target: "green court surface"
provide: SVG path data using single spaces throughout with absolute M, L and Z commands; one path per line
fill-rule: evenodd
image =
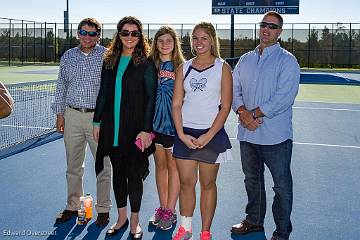
M 355 104 L 360 104 L 360 86 L 340 85 L 334 85 L 312 84 L 301 84 L 298 95 L 296 101 L 324 102 L 342 103 Z
M 38 65 L 33 65 L 29 66 L 0 66 L 0 79 L 4 84 L 8 84 L 26 82 L 32 82 L 52 80 L 56 80 L 58 73 L 58 66 Z

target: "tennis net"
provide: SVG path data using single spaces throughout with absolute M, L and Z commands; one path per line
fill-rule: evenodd
M 0 120 L 0 152 L 9 152 L 10 149 L 21 144 L 25 144 L 30 141 L 35 142 L 41 137 L 47 134 L 55 132 L 55 115 L 53 114 L 50 106 L 53 101 L 55 95 L 56 81 L 50 81 L 32 82 L 12 84 L 6 85 L 11 95 L 13 96 L 15 104 L 13 113 L 8 117 Z

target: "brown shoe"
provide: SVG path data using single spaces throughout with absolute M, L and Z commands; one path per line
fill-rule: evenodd
M 246 234 L 254 231 L 259 232 L 260 232 L 264 231 L 264 227 L 261 225 L 257 225 L 249 223 L 247 220 L 244 220 L 238 224 L 232 226 L 231 232 L 237 234 Z
M 95 222 L 98 227 L 102 227 L 106 226 L 109 222 L 109 212 L 104 212 L 106 213 L 98 213 L 97 219 L 96 222 Z
M 64 223 L 68 221 L 73 217 L 77 217 L 78 215 L 78 211 L 74 211 L 65 209 L 63 212 L 58 215 L 56 219 L 56 223 Z

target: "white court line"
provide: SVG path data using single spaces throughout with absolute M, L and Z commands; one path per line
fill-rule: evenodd
M 317 146 L 330 147 L 345 148 L 349 148 L 360 149 L 360 146 L 344 145 L 328 144 L 313 143 L 297 142 L 293 142 L 294 144 L 299 145 L 306 145 Z M 231 137 L 231 138 L 228 139 L 232 140 L 237 140 L 237 138 Z
M 294 142 L 294 144 L 301 145 L 305 145 L 320 146 L 329 147 L 346 148 L 351 148 L 360 149 L 360 146 L 344 145 L 327 144 L 313 143 L 296 142 Z
M 360 109 L 354 109 L 338 108 L 332 108 L 316 107 L 299 107 L 297 106 L 292 108 L 297 109 L 302 109 L 319 110 L 324 110 L 341 111 L 358 112 L 360 112 Z
M 0 127 L 4 127 L 17 128 L 33 129 L 37 129 L 48 130 L 54 129 L 55 128 L 41 127 L 28 126 L 24 126 L 8 125 L 0 125 Z
M 355 105 L 359 105 L 359 103 L 346 103 L 326 101 L 315 101 L 299 100 L 295 100 L 295 103 L 316 103 L 325 104 L 323 103 L 328 104 L 339 104 L 348 105 L 346 104 Z
M 352 80 L 344 76 L 340 73 L 336 73 L 334 74 L 344 79 L 345 81 L 349 82 Z

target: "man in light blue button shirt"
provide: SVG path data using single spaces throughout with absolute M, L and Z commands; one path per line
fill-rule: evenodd
M 298 91 L 300 76 L 300 70 L 297 60 L 291 53 L 280 47 L 278 39 L 282 31 L 283 20 L 280 14 L 273 12 L 267 12 L 260 23 L 260 29 L 259 33 L 260 43 L 255 49 L 241 56 L 233 72 L 233 101 L 232 108 L 239 116 L 238 134 L 237 138 L 240 142 L 242 168 L 245 175 L 245 185 L 248 197 L 248 202 L 246 208 L 246 219 L 232 227 L 231 232 L 238 234 L 244 234 L 254 231 L 264 231 L 263 223 L 266 211 L 266 199 L 264 183 L 264 164 L 268 167 L 273 178 L 275 195 L 272 207 L 276 227 L 271 240 L 287 240 L 292 230 L 292 225 L 290 219 L 293 197 L 293 185 L 290 167 L 293 143 L 292 114 L 292 106 Z

